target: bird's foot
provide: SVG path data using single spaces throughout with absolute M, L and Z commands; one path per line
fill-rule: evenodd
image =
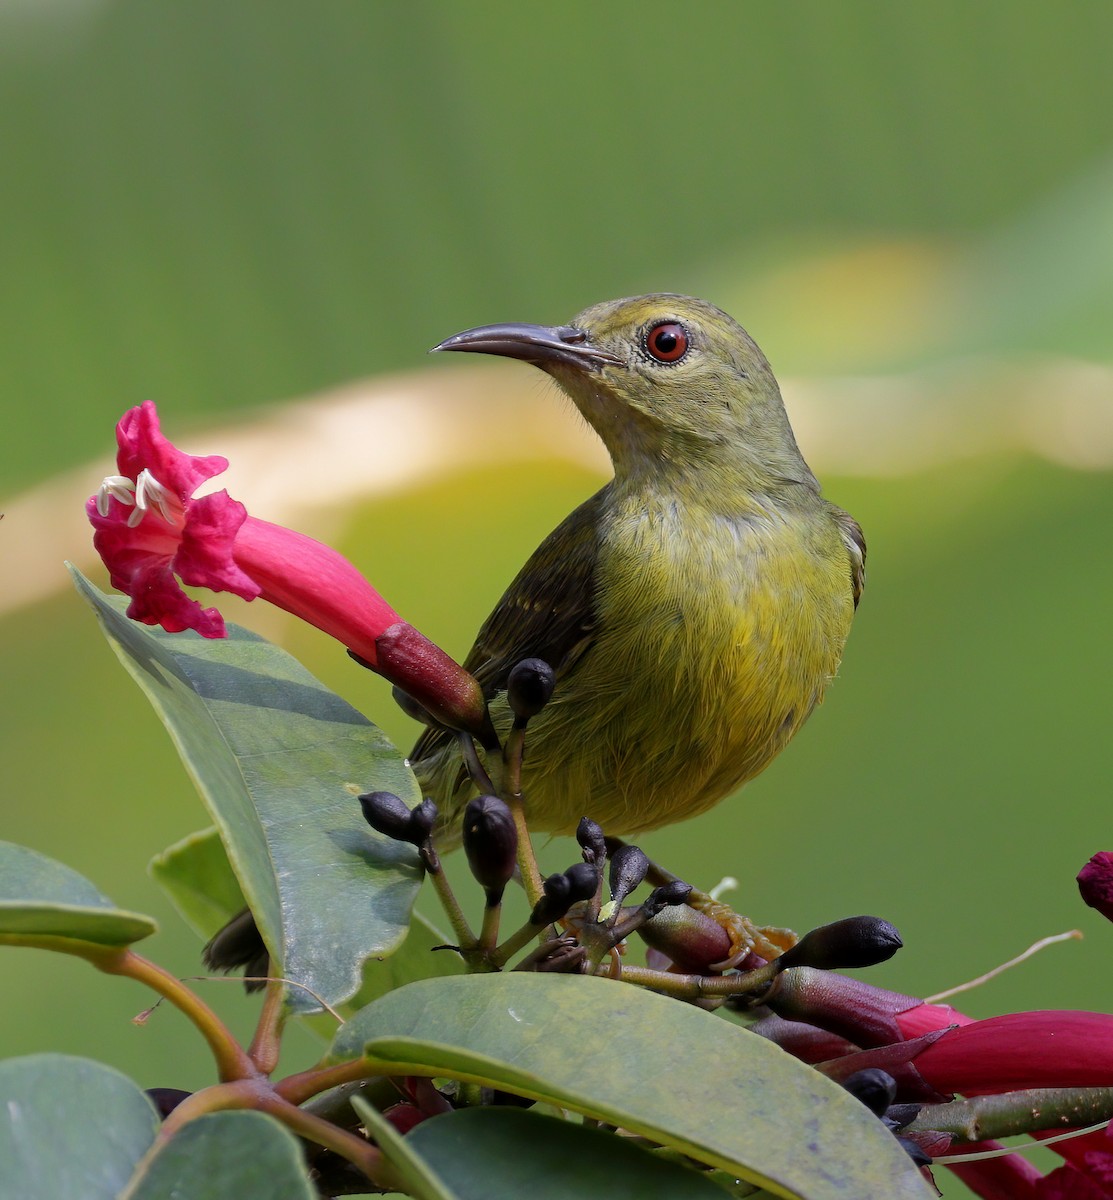
M 799 940 L 794 932 L 786 928 L 757 926 L 750 919 L 707 893 L 694 890 L 689 897 L 688 904 L 712 919 L 724 930 L 730 940 L 730 951 L 724 960 L 711 965 L 714 971 L 724 971 L 735 968 L 752 953 L 766 960 L 775 959 Z

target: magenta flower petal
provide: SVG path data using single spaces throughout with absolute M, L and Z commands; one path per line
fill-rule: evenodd
M 1094 855 L 1078 874 L 1077 881 L 1082 900 L 1089 906 L 1095 909 L 1108 919 L 1113 921 L 1113 852 L 1099 852 Z
M 146 401 L 124 414 L 117 426 L 117 464 L 120 475 L 135 480 L 144 469 L 149 470 L 163 485 L 183 500 L 191 496 L 199 485 L 227 469 L 228 459 L 217 455 L 199 457 L 189 455 L 179 450 L 161 434 L 157 409 L 153 401 Z

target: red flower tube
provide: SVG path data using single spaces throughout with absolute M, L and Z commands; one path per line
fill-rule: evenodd
M 248 601 L 261 598 L 303 619 L 335 638 L 373 669 L 403 689 L 443 723 L 488 737 L 490 728 L 481 689 L 473 677 L 399 615 L 347 559 L 324 544 L 292 530 L 249 516 L 244 505 L 222 491 L 195 498 L 196 488 L 228 468 L 222 456 L 197 457 L 181 452 L 161 434 L 156 406 L 149 401 L 126 412 L 117 427 L 117 475 L 107 477 L 85 508 L 95 530 L 94 545 L 109 570 L 112 585 L 129 596 L 128 617 L 176 633 L 190 628 L 205 638 L 226 637 L 225 622 L 217 609 L 203 607 L 183 591 L 181 583 L 230 592 Z

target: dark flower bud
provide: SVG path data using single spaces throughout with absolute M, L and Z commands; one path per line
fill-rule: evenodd
M 878 1117 L 882 1117 L 895 1099 L 897 1088 L 896 1080 L 889 1074 L 879 1068 L 868 1068 L 855 1072 L 842 1080 L 842 1086 L 872 1112 Z
M 427 796 L 411 812 L 410 817 L 411 825 L 410 835 L 408 839 L 416 845 L 423 845 L 431 835 L 438 815 L 438 808 L 435 802 Z
M 546 925 L 558 920 L 566 914 L 573 902 L 570 896 L 571 887 L 567 876 L 563 873 L 551 875 L 542 882 L 543 894 L 534 907 L 530 920 L 533 925 Z
M 409 841 L 411 828 L 411 810 L 399 796 L 389 792 L 382 791 L 362 794 L 358 797 L 365 820 L 376 831 L 394 840 Z
M 172 1088 L 155 1087 L 146 1089 L 146 1094 L 154 1106 L 160 1117 L 164 1119 L 183 1101 L 189 1097 L 192 1093 L 180 1089 Z
M 606 846 L 603 832 L 598 823 L 585 816 L 579 822 L 576 832 L 576 839 L 583 850 L 585 861 L 601 867 L 606 855 Z
M 535 906 L 530 919 L 532 924 L 538 925 L 549 924 L 562 918 L 575 903 L 589 899 L 595 895 L 598 886 L 599 874 L 593 865 L 581 862 L 574 865 L 563 873 L 549 876 L 542 884 L 544 894 Z
M 485 794 L 470 801 L 465 811 L 462 832 L 463 845 L 472 874 L 486 891 L 489 905 L 497 904 L 515 868 L 518 843 L 518 835 L 510 809 L 500 798 Z
M 242 967 L 246 976 L 267 976 L 269 969 L 269 955 L 251 911 L 245 908 L 235 916 L 211 938 L 202 951 L 202 961 L 210 969 L 226 973 Z M 258 991 L 265 987 L 265 982 L 244 981 L 245 990 L 249 993 Z
M 358 797 L 365 820 L 378 832 L 394 840 L 407 842 L 420 846 L 428 839 L 437 815 L 437 807 L 431 799 L 425 799 L 411 811 L 400 797 L 392 793 L 382 791 L 362 794 Z
M 693 889 L 691 885 L 679 880 L 674 880 L 666 884 L 655 888 L 647 898 L 642 907 L 650 919 L 655 918 L 666 908 L 685 904 Z
M 639 847 L 627 844 L 617 849 L 611 859 L 609 873 L 609 885 L 612 899 L 619 904 L 644 881 L 650 866 L 649 859 Z
M 569 894 L 571 903 L 590 899 L 596 894 L 599 880 L 599 872 L 593 864 L 583 862 L 572 865 L 564 874 L 569 883 Z
M 885 1124 L 892 1129 L 899 1130 L 912 1123 L 918 1116 L 924 1106 L 920 1103 L 907 1102 L 890 1105 L 884 1116 Z
M 555 684 L 555 673 L 549 664 L 538 658 L 530 658 L 519 661 L 510 672 L 507 681 L 507 699 L 517 722 L 523 724 L 543 709 L 552 696 Z
M 775 961 L 779 969 L 806 966 L 825 970 L 868 967 L 890 959 L 903 944 L 898 931 L 888 922 L 876 917 L 860 916 L 845 919 L 814 929 Z

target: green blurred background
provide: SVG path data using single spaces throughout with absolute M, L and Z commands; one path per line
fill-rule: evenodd
M 1042 935 L 1079 926 L 1088 940 L 1053 950 L 958 1002 L 976 1016 L 1029 1007 L 1109 1007 L 1113 932 L 1079 902 L 1072 877 L 1091 853 L 1113 845 L 1109 808 L 1113 486 L 1113 7 L 1103 3 L 746 2 L 561 4 L 228 0 L 8 0 L 0 5 L 0 395 L 2 399 L 0 573 L 2 835 L 77 867 L 117 900 L 163 921 L 148 951 L 181 975 L 197 970 L 197 944 L 143 873 L 149 856 L 207 821 L 165 737 L 53 563 L 31 602 L 16 602 L 22 550 L 43 538 L 31 519 L 63 485 L 88 495 L 105 467 L 56 478 L 110 452 L 112 425 L 126 406 L 155 397 L 170 435 L 196 452 L 218 452 L 213 426 L 272 419 L 273 404 L 387 372 L 412 371 L 431 396 L 458 366 L 426 365 L 425 348 L 460 328 L 501 319 L 559 322 L 596 300 L 657 289 L 701 293 L 736 314 L 768 353 L 825 491 L 860 518 L 870 543 L 870 582 L 839 680 L 805 733 L 762 779 L 709 815 L 646 839 L 647 849 L 702 886 L 733 874 L 754 917 L 803 929 L 848 913 L 878 912 L 901 927 L 907 948 L 872 978 L 923 995 L 980 973 Z M 590 467 L 482 454 L 483 389 L 474 398 L 475 441 L 455 461 L 372 497 L 352 478 L 351 501 L 302 523 L 328 532 L 415 623 L 458 654 L 528 551 L 602 477 Z M 0 1004 L 0 1054 L 54 1048 L 104 1058 L 150 1085 L 196 1087 L 211 1077 L 196 1036 L 169 1010 L 137 1029 L 128 1020 L 149 998 L 76 962 L 11 949 Z M 380 685 L 315 633 L 239 608 L 234 616 L 277 637 L 405 745 L 413 734 Z M 498 364 L 528 411 L 558 407 L 522 366 Z M 205 993 L 243 1031 L 253 1010 L 233 987 Z M 88 554 L 80 530 L 61 539 L 57 559 Z M 302 479 L 269 481 L 296 501 Z M 295 1039 L 292 1056 L 302 1066 L 313 1046 Z M 552 865 L 568 865 L 570 847 L 553 845 Z

